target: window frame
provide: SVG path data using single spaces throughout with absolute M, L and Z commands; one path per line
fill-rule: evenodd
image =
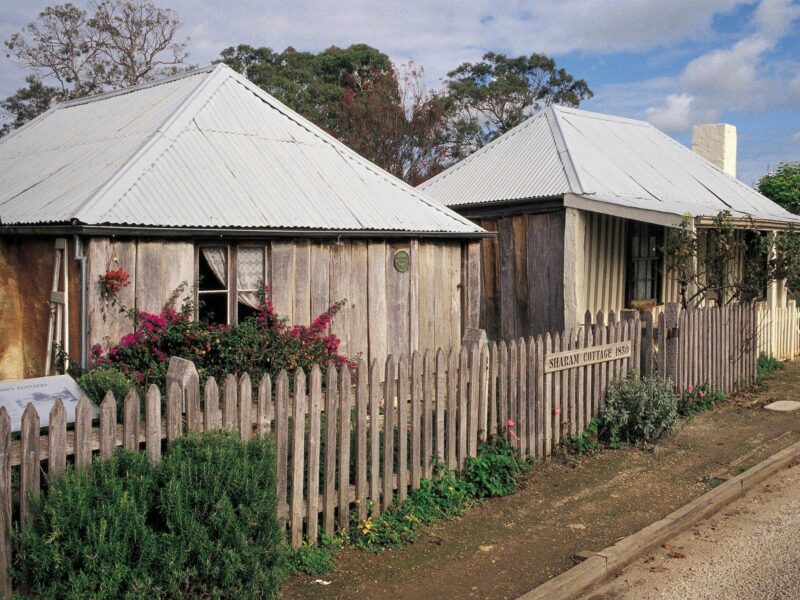
M 631 306 L 635 303 L 662 303 L 663 283 L 663 253 L 661 247 L 664 235 L 663 226 L 653 224 L 640 221 L 631 221 L 626 237 L 626 284 L 625 288 L 626 306 Z M 640 298 L 637 291 L 642 282 L 650 289 L 650 297 Z M 643 238 L 647 240 L 647 250 L 646 255 L 634 256 L 635 245 L 641 252 Z M 645 269 L 649 274 L 644 280 L 637 277 L 643 263 L 646 264 Z M 650 238 L 654 238 L 654 248 L 650 250 Z M 639 244 L 634 244 L 637 239 Z
M 219 242 L 212 240 L 195 242 L 195 249 L 194 295 L 195 301 L 194 318 L 199 319 L 200 308 L 199 303 L 203 295 L 225 294 L 226 300 L 226 318 L 224 324 L 233 325 L 238 323 L 239 302 L 238 297 L 239 291 L 259 291 L 257 290 L 238 290 L 238 249 L 243 248 L 256 248 L 262 250 L 263 262 L 263 268 L 262 277 L 266 280 L 268 257 L 267 248 L 268 242 Z M 227 258 L 226 289 L 200 291 L 200 256 L 204 248 L 226 248 Z

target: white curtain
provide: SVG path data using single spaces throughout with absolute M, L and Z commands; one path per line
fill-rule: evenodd
M 239 302 L 253 309 L 257 309 L 259 300 L 259 289 L 262 287 L 264 279 L 264 249 L 261 247 L 243 247 L 237 249 L 237 296 Z
M 228 286 L 227 279 L 227 249 L 222 247 L 202 247 L 203 255 L 218 281 L 226 290 Z

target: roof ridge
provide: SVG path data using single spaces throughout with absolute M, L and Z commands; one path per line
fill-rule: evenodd
M 193 104 L 208 91 L 212 82 L 216 79 L 215 75 L 222 71 L 218 66 L 210 69 L 206 68 L 207 75 L 199 81 L 197 85 L 186 97 L 145 140 L 140 146 L 110 178 L 93 192 L 90 196 L 77 207 L 72 218 L 83 222 L 88 214 L 95 210 L 100 202 L 115 186 L 119 186 L 124 179 L 139 166 L 145 156 L 151 154 L 158 142 L 164 139 L 167 132 L 174 128 L 179 119 L 184 116 Z
M 545 113 L 555 143 L 559 158 L 564 169 L 571 192 L 584 191 L 584 189 L 577 169 L 572 157 L 569 146 L 563 132 L 560 121 L 559 113 L 551 104 L 550 110 Z
M 302 127 L 321 141 L 328 144 L 344 158 L 358 163 L 378 176 L 383 178 L 389 184 L 404 190 L 434 210 L 443 214 L 463 225 L 468 225 L 480 230 L 477 225 L 448 208 L 431 197 L 425 192 L 414 187 L 371 162 L 319 127 L 234 70 L 224 65 L 228 75 L 271 107 L 296 124 Z
M 188 71 L 157 79 L 140 83 L 136 85 L 78 98 L 58 103 L 52 108 L 56 109 L 67 108 L 84 104 L 105 100 L 109 98 L 118 96 L 165 84 L 171 83 L 178 80 L 214 71 L 218 65 L 210 65 L 203 67 L 195 68 Z

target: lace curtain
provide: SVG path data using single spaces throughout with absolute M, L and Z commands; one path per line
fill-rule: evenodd
M 263 284 L 264 278 L 264 249 L 260 247 L 242 247 L 237 249 L 237 296 L 239 302 L 249 307 L 254 309 L 258 308 L 258 293 Z
M 237 297 L 239 302 L 253 309 L 258 309 L 258 294 L 264 280 L 264 249 L 260 247 L 243 247 L 237 249 Z M 203 247 L 202 252 L 214 275 L 222 286 L 227 288 L 227 274 L 228 270 L 227 249 L 220 247 Z

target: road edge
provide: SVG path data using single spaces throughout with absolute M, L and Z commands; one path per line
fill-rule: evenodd
M 800 441 L 774 454 L 738 476 L 732 478 L 652 524 L 610 546 L 521 596 L 516 600 L 565 600 L 575 598 L 626 566 L 650 550 L 662 544 L 700 520 L 712 515 L 763 481 L 800 458 Z

